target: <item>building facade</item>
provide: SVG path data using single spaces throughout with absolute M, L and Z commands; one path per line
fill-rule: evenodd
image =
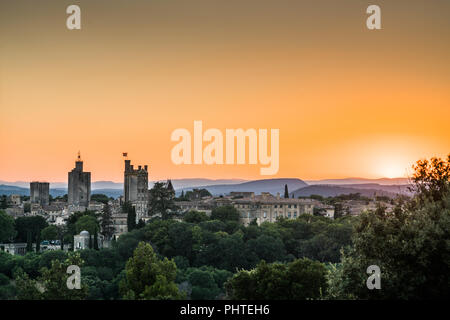
M 310 199 L 300 199 L 280 198 L 278 194 L 276 197 L 268 193 L 262 193 L 261 195 L 238 199 L 233 199 L 233 205 L 240 213 L 240 221 L 245 225 L 246 225 L 255 220 L 258 225 L 264 222 L 275 222 L 278 218 L 283 217 L 289 219 L 295 219 L 302 214 L 308 214 L 313 215 L 316 202 Z
M 21 205 L 21 196 L 17 194 L 13 194 L 9 196 L 8 201 L 12 206 L 17 206 Z M 31 191 L 31 188 L 30 189 Z
M 86 208 L 89 207 L 91 190 L 91 172 L 83 172 L 83 162 L 81 158 L 79 153 L 77 160 L 75 163 L 75 168 L 68 173 L 68 205 L 73 206 L 82 207 Z
M 42 206 L 50 204 L 49 203 L 49 183 L 47 182 L 36 182 L 36 181 L 30 183 L 30 200 L 32 204 L 38 204 Z
M 140 164 L 136 170 L 132 164 L 131 166 L 130 160 L 126 159 L 125 161 L 124 180 L 124 201 L 131 203 L 132 206 L 135 207 L 136 213 L 136 222 L 147 217 L 148 213 L 148 165 L 143 166 L 143 168 Z
M 295 219 L 304 214 L 313 215 L 315 207 L 319 204 L 316 200 L 308 199 L 281 198 L 279 195 L 275 196 L 264 191 L 261 195 L 256 195 L 252 192 L 232 192 L 229 196 L 221 197 L 205 197 L 200 200 L 192 201 L 176 201 L 176 205 L 180 208 L 180 211 L 184 214 L 192 210 L 203 212 L 210 216 L 212 209 L 223 206 L 232 206 L 238 210 L 240 214 L 240 222 L 246 225 L 255 220 L 258 225 L 264 222 L 275 222 L 278 218 L 283 217 L 287 219 Z
M 26 250 L 27 244 L 25 243 L 7 243 L 3 244 L 0 244 L 0 251 L 2 251 L 8 253 L 12 255 L 20 255 L 22 256 L 26 254 Z

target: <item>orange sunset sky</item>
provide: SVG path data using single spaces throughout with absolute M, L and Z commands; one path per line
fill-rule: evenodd
M 0 2 L 0 180 L 12 181 L 25 180 L 66 181 L 79 149 L 93 180 L 123 180 L 123 152 L 127 152 L 133 164 L 150 165 L 149 180 L 199 177 L 255 179 L 277 177 L 309 179 L 360 177 L 370 178 L 404 176 L 416 160 L 433 156 L 445 157 L 450 150 L 450 0 L 345 1 L 243 0 L 158 0 L 136 1 L 129 0 L 39 1 L 8 0 Z M 193 120 L 202 120 L 204 129 L 249 128 L 280 129 L 280 167 L 277 176 L 260 176 L 260 165 L 173 165 L 169 153 L 176 142 L 169 141 L 172 130 L 184 127 L 193 132 Z M 366 28 L 366 7 L 377 3 L 382 9 L 382 30 L 371 31 Z M 72 3 L 81 7 L 82 29 L 70 31 L 66 27 L 66 9 Z

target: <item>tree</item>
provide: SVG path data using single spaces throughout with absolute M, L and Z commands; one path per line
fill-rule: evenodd
M 336 219 L 341 217 L 344 216 L 345 212 L 343 207 L 342 202 L 336 202 L 334 206 L 334 218 Z
M 386 299 L 440 299 L 450 297 L 450 288 L 448 284 L 448 276 L 450 272 L 450 251 L 448 239 L 450 239 L 450 214 L 449 165 L 437 159 L 432 159 L 431 162 L 419 161 L 415 169 L 412 188 L 417 191 L 415 195 L 409 202 L 399 199 L 393 211 L 388 213 L 385 208 L 380 206 L 374 211 L 370 211 L 362 215 L 356 228 L 353 240 L 353 247 L 344 252 L 342 258 L 342 267 L 334 271 L 330 278 L 332 288 L 333 298 Z M 371 265 L 377 265 L 381 271 L 381 280 L 382 290 L 367 290 L 366 285 L 367 274 L 366 269 Z
M 99 250 L 98 237 L 98 235 L 97 228 L 94 233 L 94 238 L 93 249 L 95 250 Z
M 225 285 L 229 299 L 243 300 L 293 300 L 320 299 L 327 289 L 326 270 L 325 266 L 319 262 L 305 258 L 299 259 L 287 264 L 276 263 L 268 264 L 262 260 L 255 269 L 250 271 L 243 270 L 235 274 Z
M 289 193 L 287 184 L 285 184 L 284 194 L 284 198 L 289 198 Z
M 39 232 L 37 232 L 36 237 L 36 252 L 40 252 L 41 237 L 41 233 Z
M 175 194 L 175 190 L 170 179 L 167 181 L 167 187 L 168 191 L 173 193 L 174 194 Z
M 136 214 L 135 207 L 130 204 L 132 203 L 129 202 L 125 202 L 122 207 L 122 211 L 125 213 L 127 213 L 127 223 L 128 233 L 136 228 Z
M 27 232 L 27 243 L 26 252 L 31 252 L 33 251 L 32 240 L 32 232 L 33 231 L 29 230 Z
M 86 210 L 84 211 L 80 211 L 76 212 L 68 217 L 66 226 L 67 228 L 67 235 L 73 238 L 73 236 L 77 234 L 77 229 L 76 224 L 81 217 L 86 216 L 91 216 L 97 219 L 96 214 L 94 211 Z
M 184 197 L 186 201 L 187 200 L 195 200 L 200 199 L 204 197 L 208 197 L 212 196 L 210 192 L 206 189 L 205 188 L 199 189 L 195 189 L 195 188 L 191 191 L 187 191 Z
M 46 219 L 41 216 L 33 216 L 29 217 L 20 217 L 15 220 L 15 225 L 17 232 L 16 242 L 26 242 L 28 239 L 28 233 L 31 232 L 31 238 L 36 240 L 38 232 L 40 234 L 41 230 L 42 230 L 48 226 Z
M 6 195 L 2 195 L 0 199 L 0 209 L 6 209 L 8 208 L 7 199 Z
M 449 154 L 446 161 L 435 157 L 430 160 L 420 160 L 413 166 L 414 172 L 412 178 L 413 185 L 409 188 L 417 193 L 417 200 L 424 201 L 429 198 L 434 201 L 440 201 L 449 190 L 450 172 L 450 154 Z
M 60 245 L 61 245 L 60 249 L 63 250 L 64 250 L 64 237 L 67 233 L 67 226 L 65 225 L 63 226 L 59 226 L 58 229 L 58 238 L 60 241 Z M 73 240 L 73 237 L 72 238 Z
M 128 260 L 125 267 L 126 277 L 121 284 L 121 291 L 125 299 L 177 299 L 182 297 L 174 281 L 176 277 L 176 266 L 174 262 L 165 258 L 162 261 L 158 259 L 151 246 L 144 242 L 140 242 L 138 246 L 134 251 L 133 257 Z
M 169 190 L 168 186 L 164 183 L 160 182 L 156 182 L 152 188 L 149 192 L 150 201 L 149 202 L 149 214 L 153 216 L 160 215 L 163 220 L 168 219 L 171 215 L 177 208 L 174 201 L 175 194 L 173 190 Z
M 45 267 L 40 270 L 40 275 L 35 280 L 30 278 L 27 274 L 23 272 L 15 278 L 18 291 L 18 298 L 28 300 L 42 299 L 43 300 L 81 300 L 86 298 L 88 292 L 88 288 L 82 281 L 81 285 L 81 289 L 71 290 L 67 287 L 67 280 L 70 275 L 66 272 L 69 266 L 74 265 L 81 267 L 84 262 L 81 258 L 79 253 L 71 253 L 65 261 L 53 260 L 50 268 Z
M 0 300 L 12 300 L 15 298 L 16 294 L 16 289 L 14 285 L 13 285 L 8 277 L 2 273 L 0 273 Z
M 211 219 L 213 220 L 215 219 L 223 221 L 239 221 L 239 211 L 235 208 L 233 206 L 227 205 L 229 206 L 224 206 L 218 207 L 213 209 L 211 213 Z
M 264 260 L 267 262 L 282 261 L 286 257 L 286 253 L 284 245 L 281 239 L 277 238 L 267 235 L 262 235 L 255 239 L 251 239 L 247 242 L 247 246 L 249 253 L 249 255 L 254 254 L 258 257 L 258 261 L 260 260 Z
M 24 203 L 24 213 L 30 213 L 31 211 L 31 204 L 29 203 Z
M 191 210 L 184 215 L 184 221 L 191 223 L 198 223 L 209 220 L 209 218 L 204 212 L 200 212 L 195 210 Z
M 188 278 L 189 282 L 192 286 L 191 299 L 196 300 L 203 300 L 207 299 L 212 300 L 216 298 L 220 292 L 220 289 L 215 281 L 213 276 L 210 272 L 203 270 L 196 269 L 191 273 Z
M 103 208 L 101 216 L 101 233 L 105 238 L 109 240 L 113 236 L 115 229 L 114 229 L 112 216 L 111 209 L 108 203 L 107 202 Z
M 89 215 L 84 215 L 79 218 L 75 224 L 76 229 L 76 233 L 79 234 L 80 232 L 85 230 L 89 232 L 91 235 L 98 231 L 99 227 L 98 221 L 96 217 Z
M 106 205 L 107 205 L 110 199 L 109 197 L 104 194 L 92 194 L 90 199 L 91 201 L 95 201 L 100 202 Z
M 14 219 L 10 216 L 5 213 L 4 211 L 0 210 L 0 242 L 4 242 L 12 240 L 15 236 L 16 235 Z
M 139 219 L 137 226 L 136 224 L 136 229 L 140 229 L 144 227 L 145 225 L 145 223 L 143 219 Z
M 54 225 L 50 225 L 42 230 L 41 233 L 41 239 L 46 240 L 55 240 L 59 239 L 58 236 L 60 232 L 58 227 Z

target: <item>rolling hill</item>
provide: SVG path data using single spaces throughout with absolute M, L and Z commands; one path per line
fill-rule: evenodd
M 407 189 L 407 186 L 399 186 L 397 185 L 387 186 L 375 184 L 355 184 L 351 185 L 310 185 L 296 190 L 289 194 L 292 196 L 292 193 L 296 199 L 298 197 L 308 197 L 312 195 L 319 195 L 325 197 L 332 197 L 344 194 L 359 193 L 363 196 L 369 197 L 373 197 L 374 195 L 381 196 L 387 196 L 391 198 L 395 198 L 399 194 L 410 195 L 410 193 Z
M 291 178 L 287 178 L 283 179 L 269 179 L 257 180 L 241 183 L 236 184 L 218 185 L 208 185 L 196 187 L 207 189 L 211 194 L 216 195 L 225 195 L 233 191 L 239 192 L 255 192 L 255 194 L 259 194 L 262 192 L 267 192 L 271 193 L 275 195 L 278 191 L 282 195 L 284 191 L 285 184 L 287 184 L 289 190 L 295 190 L 307 186 L 305 182 L 299 179 Z M 183 188 L 184 191 L 192 190 L 192 188 Z M 181 192 L 181 190 L 177 190 L 177 194 Z

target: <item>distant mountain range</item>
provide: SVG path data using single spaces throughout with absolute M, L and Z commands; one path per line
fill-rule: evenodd
M 293 193 L 295 198 L 300 197 L 308 197 L 312 195 L 319 195 L 325 197 L 332 197 L 344 194 L 358 193 L 364 196 L 369 197 L 373 197 L 374 195 L 381 196 L 387 196 L 394 199 L 398 194 L 411 195 L 411 192 L 408 190 L 407 185 L 382 185 L 372 183 L 374 184 L 360 184 L 338 185 L 310 185 L 306 187 L 300 188 L 290 193 L 291 197 Z
M 409 178 L 381 178 L 377 179 L 359 178 L 344 178 L 342 179 L 335 179 L 313 180 L 305 180 L 306 183 L 310 185 L 318 185 L 316 184 L 325 185 L 339 185 L 360 184 L 364 184 L 373 183 L 381 185 L 405 185 L 409 183 Z
M 249 180 L 237 179 L 220 179 L 214 180 L 216 179 L 191 178 L 193 179 L 172 179 L 171 181 L 173 186 L 177 191 L 179 188 L 181 193 L 181 189 L 186 188 L 194 188 L 203 186 L 228 185 L 232 185 L 244 182 L 246 182 Z
M 219 179 L 215 180 L 213 179 L 194 178 L 190 179 L 175 179 L 171 180 L 173 185 L 175 189 L 180 189 L 189 187 L 193 187 L 209 185 L 221 185 L 242 183 L 248 181 L 241 179 Z M 119 182 L 107 181 L 96 181 L 91 183 L 91 190 L 106 189 L 119 189 L 123 190 L 123 183 Z M 0 185 L 4 185 L 25 188 L 29 189 L 30 182 L 20 181 L 11 182 L 0 180 Z M 50 182 L 50 189 L 67 189 L 67 183 L 61 182 Z M 151 187 L 155 181 L 151 181 L 148 186 Z
M 313 194 L 325 196 L 334 196 L 342 194 L 359 193 L 366 196 L 381 195 L 394 196 L 397 194 L 410 194 L 407 188 L 408 182 L 408 178 L 400 178 L 390 179 L 386 178 L 380 179 L 351 178 L 341 179 L 311 180 L 304 181 L 296 178 L 274 179 L 268 179 L 248 181 L 240 179 L 221 179 L 217 180 L 197 178 L 199 179 L 173 179 L 172 182 L 178 196 L 183 189 L 185 192 L 194 188 L 205 188 L 214 195 L 226 195 L 233 191 L 249 191 L 259 195 L 262 192 L 268 192 L 276 195 L 277 193 L 284 194 L 284 187 L 287 183 L 289 191 L 296 197 L 301 196 L 309 196 Z M 101 193 L 114 198 L 119 197 L 123 192 L 123 184 L 110 181 L 94 181 L 91 186 L 93 195 Z M 29 183 L 21 181 L 11 182 L 0 181 L 0 194 L 8 195 L 12 194 L 29 195 Z M 67 193 L 67 185 L 63 183 L 50 183 L 50 194 L 54 197 L 63 195 Z M 151 181 L 149 185 L 150 189 L 153 183 Z
M 203 188 L 208 190 L 211 194 L 216 195 L 225 195 L 233 191 L 242 192 L 255 192 L 255 194 L 259 194 L 262 192 L 268 192 L 275 195 L 277 193 L 284 194 L 284 189 L 286 184 L 288 185 L 288 189 L 295 190 L 307 186 L 305 182 L 299 179 L 293 178 L 288 178 L 284 179 L 269 179 L 249 181 L 244 183 L 220 185 L 212 185 L 199 186 L 196 188 Z M 192 190 L 192 186 L 191 188 L 183 188 L 184 191 Z M 177 190 L 177 194 L 181 192 L 181 190 Z

